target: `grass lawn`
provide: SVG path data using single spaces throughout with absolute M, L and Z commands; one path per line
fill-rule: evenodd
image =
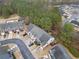
M 79 51 L 77 49 L 72 46 L 65 44 L 67 45 L 64 44 L 65 47 L 67 47 L 67 48 L 74 57 L 79 58 Z
M 72 54 L 74 56 L 77 58 L 79 58 L 79 52 L 76 48 L 72 47 L 68 47 L 69 50 Z
M 79 58 L 79 50 L 77 50 L 74 46 L 73 48 L 72 44 L 73 43 L 69 44 L 65 42 L 61 39 L 57 38 L 59 39 L 56 39 L 57 41 L 66 47 L 69 51 L 75 58 Z

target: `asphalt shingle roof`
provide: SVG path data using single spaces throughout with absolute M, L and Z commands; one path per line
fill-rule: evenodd
M 52 59 L 71 59 L 71 58 L 67 53 L 67 52 L 63 46 L 62 45 L 59 45 L 55 46 L 55 47 L 51 49 L 50 55 Z
M 43 34 L 40 38 L 40 40 L 43 46 L 44 45 L 45 45 L 50 38 L 53 38 L 51 36 L 47 34 Z
M 40 40 L 37 41 L 41 40 L 39 41 L 43 44 L 41 45 L 45 45 L 51 37 L 52 39 L 53 37 L 47 33 L 39 27 L 35 26 L 37 25 L 31 24 L 28 26 L 28 31 L 32 33 L 35 37 L 38 37 L 36 38 Z
M 18 29 L 23 28 L 23 21 L 18 21 L 20 22 L 14 22 L 8 23 L 0 24 L 0 32 L 8 31 L 13 30 L 14 30 Z

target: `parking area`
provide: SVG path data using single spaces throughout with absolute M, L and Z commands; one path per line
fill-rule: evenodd
M 75 27 L 73 28 L 77 31 L 79 31 L 79 5 L 61 5 L 59 9 L 62 17 L 62 24 L 64 25 L 66 23 L 70 23 Z

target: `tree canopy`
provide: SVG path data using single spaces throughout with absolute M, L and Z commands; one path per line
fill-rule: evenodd
M 73 37 L 74 28 L 72 24 L 70 23 L 66 23 L 64 26 L 62 31 L 61 32 L 59 38 L 60 36 L 61 41 L 65 42 L 63 43 L 66 44 L 71 44 L 71 43 L 73 39 L 72 35 Z
M 0 8 L 0 12 L 1 16 L 8 16 L 12 14 L 16 14 L 15 13 L 19 15 L 20 16 L 27 17 L 27 15 L 29 19 L 30 17 L 31 22 L 39 26 L 45 30 L 47 31 L 51 31 L 51 28 L 54 26 L 58 26 L 61 21 L 61 18 L 59 13 L 58 8 L 51 7 L 51 9 L 47 6 L 51 4 L 49 4 L 48 5 L 47 0 L 46 1 L 44 0 L 11 0 L 11 3 L 8 5 L 1 5 Z
M 0 16 L 2 16 L 6 17 L 10 16 L 13 12 L 12 8 L 8 5 L 0 5 Z
M 72 24 L 70 23 L 66 23 L 64 26 L 64 31 L 69 32 L 69 33 L 73 32 L 74 28 Z

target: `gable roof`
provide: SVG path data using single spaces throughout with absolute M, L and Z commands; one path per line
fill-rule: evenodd
M 0 24 L 0 32 L 9 31 L 18 29 L 23 28 L 23 21 L 18 21 L 20 22 L 16 22 L 4 23 Z
M 29 31 L 35 36 L 38 38 L 40 38 L 45 32 L 40 28 L 35 25 L 30 23 L 28 27 L 28 31 Z
M 30 23 L 28 27 L 28 31 L 32 33 L 37 39 L 40 39 L 37 41 L 41 40 L 39 41 L 43 44 L 41 45 L 45 45 L 50 39 L 50 38 L 54 38 L 42 29 L 39 27 L 38 27 L 35 25 L 31 23 Z
M 43 46 L 44 45 L 49 41 L 47 40 L 51 40 L 49 39 L 54 37 L 51 37 L 51 36 L 47 34 L 43 34 L 40 38 L 40 40 Z
M 66 49 L 61 45 L 57 45 L 51 49 L 50 53 L 51 59 L 71 59 L 71 58 L 67 53 Z

